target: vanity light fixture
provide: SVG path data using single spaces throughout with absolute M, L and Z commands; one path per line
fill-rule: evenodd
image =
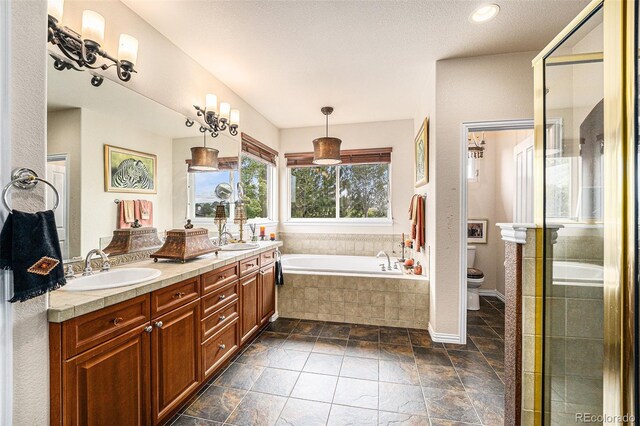
M 200 172 L 205 171 L 209 172 L 219 170 L 218 163 L 218 150 L 206 146 L 206 132 L 203 136 L 203 146 L 193 147 L 191 149 L 191 162 L 189 166 L 189 170 Z
M 500 7 L 496 4 L 484 4 L 479 7 L 471 14 L 469 18 L 471 22 L 478 23 L 486 22 L 496 17 L 500 10 Z
M 55 59 L 54 68 L 59 71 L 71 69 L 82 72 L 85 68 L 91 70 L 105 70 L 115 66 L 117 75 L 120 80 L 126 82 L 131 79 L 137 59 L 138 45 L 138 40 L 127 34 L 121 34 L 119 39 L 118 58 L 114 57 L 100 47 L 104 43 L 105 21 L 103 16 L 92 10 L 84 10 L 82 16 L 82 30 L 81 35 L 66 26 L 60 26 L 64 8 L 64 0 L 48 0 L 48 42 L 58 47 L 64 56 L 49 53 Z M 94 87 L 100 86 L 104 80 L 103 76 L 91 71 L 92 76 L 91 83 Z M 99 57 L 103 59 L 99 62 Z
M 482 138 L 478 141 L 475 133 L 469 133 L 468 140 L 468 158 L 482 159 L 484 156 L 484 152 L 486 148 L 486 144 L 484 132 L 482 134 Z
M 338 138 L 328 136 L 328 117 L 333 111 L 333 107 L 326 106 L 321 108 L 321 112 L 326 116 L 326 136 L 313 140 L 314 150 L 314 154 L 313 163 L 319 165 L 335 165 L 341 163 L 340 148 L 342 141 Z
M 194 105 L 198 117 L 203 117 L 207 126 L 200 125 L 199 131 L 203 133 L 209 132 L 212 137 L 217 137 L 220 133 L 228 129 L 229 133 L 233 136 L 238 135 L 238 130 L 240 118 L 240 112 L 236 109 L 231 109 L 231 105 L 226 102 L 220 102 L 218 110 L 217 96 L 213 94 L 207 94 L 205 100 L 205 107 L 201 108 L 200 106 Z M 185 124 L 188 128 L 195 124 L 195 120 L 187 119 Z

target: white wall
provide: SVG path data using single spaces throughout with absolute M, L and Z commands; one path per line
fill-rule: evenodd
M 34 169 L 40 176 L 46 176 L 46 97 L 46 37 L 47 25 L 46 2 L 26 0 L 11 2 L 10 89 L 11 162 L 12 168 L 27 167 Z M 13 425 L 48 425 L 49 409 L 49 384 L 48 325 L 46 317 L 47 296 L 41 296 L 22 303 L 13 304 Z M 31 211 L 45 208 L 44 192 L 38 190 L 33 192 L 17 191 L 12 194 L 12 205 L 16 208 Z
M 483 271 L 485 275 L 485 281 L 481 289 L 488 290 L 496 290 L 504 295 L 505 291 L 504 258 L 504 243 L 501 238 L 500 231 L 495 225 L 499 223 L 508 223 L 513 222 L 514 213 L 515 183 L 516 176 L 514 156 L 514 147 L 525 139 L 533 137 L 533 131 L 507 130 L 508 131 L 485 132 L 486 150 L 483 159 L 477 160 L 477 167 L 479 174 L 477 182 L 469 181 L 467 188 L 467 218 L 472 219 L 488 219 L 487 244 L 473 244 L 476 248 L 476 257 L 475 266 Z
M 530 63 L 536 52 L 518 53 L 444 60 L 436 62 L 436 85 L 435 106 L 438 113 L 432 140 L 431 182 L 427 191 L 431 193 L 432 204 L 428 208 L 435 216 L 430 213 L 428 219 L 429 231 L 432 235 L 428 240 L 432 248 L 430 263 L 431 296 L 430 325 L 435 332 L 459 337 L 460 329 L 460 296 L 460 279 L 461 219 L 460 215 L 461 155 L 461 126 L 463 122 L 518 119 L 529 119 L 533 117 L 533 73 Z
M 81 174 L 82 198 L 81 220 L 83 229 L 81 246 L 83 254 L 94 248 L 99 248 L 99 238 L 111 236 L 117 224 L 117 206 L 114 202 L 115 199 L 143 199 L 152 201 L 154 206 L 153 215 L 154 226 L 160 231 L 172 228 L 172 212 L 171 208 L 173 191 L 172 176 L 172 144 L 170 138 L 152 133 L 135 126 L 131 126 L 104 113 L 83 108 L 82 115 L 82 170 Z M 157 194 L 135 194 L 106 192 L 104 186 L 104 144 L 112 145 L 157 155 Z
M 66 1 L 62 23 L 77 31 L 81 29 L 82 11 L 86 9 L 94 10 L 104 16 L 106 23 L 104 49 L 113 54 L 117 53 L 119 34 L 124 33 L 130 34 L 139 40 L 137 71 L 129 82 L 122 84 L 172 109 L 188 116 L 195 116 L 193 105 L 203 105 L 206 93 L 217 93 L 218 100 L 230 102 L 233 108 L 239 108 L 241 115 L 240 131 L 247 133 L 266 144 L 277 149 L 278 141 L 278 129 L 251 106 L 141 18 L 119 1 L 115 0 L 104 0 L 100 1 Z M 106 77 L 120 83 L 112 69 L 104 73 Z M 200 32 L 206 37 L 206 28 L 193 29 Z M 212 47 L 213 55 L 216 49 Z
M 365 233 L 398 234 L 402 232 L 409 232 L 408 207 L 413 191 L 413 172 L 412 168 L 413 148 L 413 120 L 399 120 L 395 121 L 338 125 L 329 125 L 330 136 L 341 138 L 342 142 L 341 149 L 371 148 L 392 147 L 391 179 L 392 183 L 391 194 L 393 225 L 382 226 L 324 225 L 292 225 L 286 223 L 288 188 L 286 161 L 284 157 L 285 153 L 313 151 L 312 140 L 325 134 L 325 126 L 286 129 L 280 130 L 280 159 L 279 163 L 280 189 L 280 230 L 289 233 L 321 233 L 325 232 L 361 234 Z
M 82 176 L 81 171 L 82 167 L 81 150 L 81 108 L 73 108 L 64 110 L 48 112 L 47 117 L 47 154 L 67 154 L 68 162 L 69 185 L 68 192 L 68 232 L 69 238 L 68 242 L 69 257 L 80 256 L 83 252 L 81 246 L 82 225 L 80 216 L 82 197 L 81 185 L 77 184 L 81 182 Z

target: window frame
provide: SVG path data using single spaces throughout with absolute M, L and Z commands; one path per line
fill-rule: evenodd
M 336 208 L 336 218 L 293 218 L 291 215 L 291 204 L 292 196 L 291 191 L 292 175 L 291 171 L 295 168 L 305 168 L 304 166 L 300 167 L 287 167 L 286 174 L 287 191 L 286 202 L 286 219 L 283 225 L 292 226 L 318 226 L 327 225 L 350 226 L 383 226 L 385 227 L 393 225 L 392 205 L 392 198 L 393 194 L 392 187 L 393 175 L 392 163 L 369 163 L 372 164 L 386 164 L 388 168 L 388 193 L 387 218 L 340 218 L 340 168 L 349 164 L 344 165 L 340 164 L 326 167 L 336 167 L 336 192 L 335 196 Z M 364 163 L 352 164 L 354 166 L 366 164 Z

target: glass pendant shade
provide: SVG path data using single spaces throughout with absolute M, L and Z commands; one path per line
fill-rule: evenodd
M 314 156 L 313 163 L 320 165 L 333 165 L 341 163 L 340 149 L 342 140 L 334 137 L 321 137 L 313 140 L 314 152 Z
M 191 163 L 189 168 L 196 171 L 218 171 L 218 155 L 219 151 L 213 148 L 206 147 L 191 147 Z

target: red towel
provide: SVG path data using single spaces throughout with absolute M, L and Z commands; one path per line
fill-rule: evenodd
M 417 234 L 415 239 L 416 241 L 416 249 L 418 250 L 425 245 L 425 222 L 426 224 L 425 216 L 425 198 L 419 195 L 417 205 L 417 215 L 416 232 Z

